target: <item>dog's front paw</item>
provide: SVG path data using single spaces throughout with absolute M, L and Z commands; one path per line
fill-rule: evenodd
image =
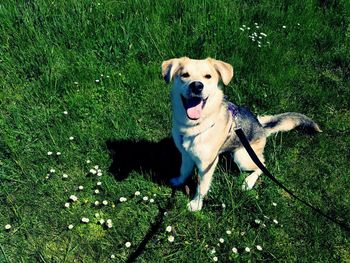
M 245 191 L 251 190 L 254 186 L 258 178 L 258 176 L 254 174 L 249 175 L 246 179 L 245 177 L 245 179 L 242 186 L 242 190 Z
M 171 179 L 170 180 L 170 184 L 175 187 L 181 186 L 183 183 L 183 181 L 179 178 L 181 177 L 175 177 Z
M 188 210 L 192 212 L 199 211 L 202 209 L 203 203 L 203 199 L 201 198 L 196 198 L 194 199 L 188 203 L 187 208 L 188 206 Z

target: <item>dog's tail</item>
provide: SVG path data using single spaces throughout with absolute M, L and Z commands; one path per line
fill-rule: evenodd
M 318 125 L 311 119 L 303 114 L 291 112 L 284 113 L 275 115 L 257 116 L 259 121 L 265 130 L 268 136 L 275 133 L 282 131 L 287 131 L 291 130 L 295 128 L 301 128 L 307 132 L 310 133 L 322 132 Z

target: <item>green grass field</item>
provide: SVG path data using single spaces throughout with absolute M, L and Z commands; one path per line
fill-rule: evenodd
M 241 174 L 229 158 L 224 157 L 215 173 L 213 184 L 202 211 L 190 214 L 185 207 L 190 198 L 180 189 L 171 200 L 172 189 L 163 183 L 169 177 L 178 173 L 177 157 L 170 142 L 171 118 L 169 93 L 171 88 L 162 80 L 160 66 L 163 60 L 180 56 L 196 58 L 214 57 L 232 64 L 235 72 L 234 80 L 224 90 L 230 101 L 247 105 L 257 114 L 271 114 L 289 111 L 302 112 L 318 122 L 323 132 L 313 137 L 296 130 L 269 138 L 266 154 L 266 163 L 271 172 L 293 191 L 328 214 L 349 225 L 350 215 L 350 153 L 350 2 L 346 0 L 290 1 L 232 1 L 228 0 L 210 1 L 89 1 L 3 0 L 0 6 L 0 262 L 157 262 L 250 262 L 350 262 L 350 234 L 293 199 L 263 175 L 253 190 L 245 192 L 240 191 L 242 181 L 247 174 Z M 110 218 L 113 224 L 100 223 Z M 69 199 L 71 195 L 77 196 L 76 202 Z M 88 218 L 90 223 L 83 223 L 81 218 Z

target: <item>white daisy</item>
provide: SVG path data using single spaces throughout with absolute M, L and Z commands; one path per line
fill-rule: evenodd
M 105 222 L 105 220 L 104 219 L 100 219 L 99 222 L 102 226 Z
M 10 230 L 12 226 L 10 224 L 6 224 L 5 226 L 5 230 Z
M 70 224 L 69 226 L 68 224 L 68 228 L 69 230 L 73 229 L 74 225 Z
M 59 156 L 61 155 L 61 152 L 57 152 L 56 155 Z
M 99 194 L 101 192 L 97 189 L 95 189 L 94 192 L 95 194 Z
M 226 208 L 226 204 L 222 203 L 222 208 Z
M 148 201 L 151 203 L 155 202 L 154 201 L 154 199 L 152 198 Z
M 262 223 L 261 222 L 261 220 L 257 219 L 255 219 L 255 223 L 258 224 Z
M 49 155 L 49 156 L 53 154 L 53 152 L 49 151 L 48 150 L 47 155 Z
M 219 241 L 220 243 L 224 243 L 224 239 L 222 238 L 220 238 Z
M 122 202 L 126 202 L 127 200 L 128 199 L 124 197 L 120 197 L 119 201 Z
M 84 223 L 89 223 L 89 218 L 84 217 L 80 220 Z
M 173 242 L 174 240 L 174 236 L 170 235 L 168 238 L 168 240 L 169 242 Z
M 68 111 L 63 111 L 63 114 L 66 115 L 68 114 Z
M 218 261 L 218 257 L 214 256 L 216 257 L 213 257 L 213 261 L 216 262 Z
M 115 255 L 113 253 L 110 257 L 111 259 L 115 259 Z
M 86 160 L 86 163 L 89 164 L 92 162 L 90 160 Z
M 138 191 L 136 191 L 134 195 L 136 196 L 140 196 L 138 195 L 142 194 Z
M 97 206 L 101 203 L 99 201 L 95 201 L 94 204 L 96 206 Z
M 101 182 L 97 182 L 96 184 L 97 186 L 101 186 L 103 184 Z
M 233 247 L 232 250 L 233 253 L 237 254 L 238 253 L 238 249 L 235 247 Z
M 227 235 L 231 235 L 233 233 L 229 230 L 227 230 L 226 233 Z
M 102 175 L 102 172 L 98 172 L 97 175 L 99 177 L 103 176 Z
M 251 251 L 249 247 L 246 247 L 245 250 L 246 252 L 250 252 Z
M 69 140 L 73 141 L 71 140 L 74 140 L 74 138 L 75 137 L 71 136 L 70 135 Z
M 55 169 L 50 169 L 50 173 L 55 173 Z
M 256 246 L 257 250 L 262 251 L 262 247 L 259 245 Z
M 81 184 L 79 187 L 78 185 L 78 190 L 83 190 L 84 188 Z
M 275 219 L 272 221 L 276 224 L 278 224 L 278 221 Z
M 107 200 L 103 200 L 102 203 L 104 205 L 108 205 L 108 201 Z
M 131 245 L 131 242 L 126 242 L 125 245 L 128 249 Z
M 94 175 L 98 172 L 94 169 L 90 169 L 89 172 Z
M 78 199 L 75 195 L 71 195 L 69 198 L 70 200 L 74 202 L 78 200 Z
M 96 79 L 95 82 L 98 83 L 101 81 L 98 79 Z
M 215 254 L 216 252 L 215 248 L 213 248 L 210 252 L 211 254 Z
M 64 205 L 65 208 L 69 208 L 70 207 L 70 203 L 66 202 Z
M 112 220 L 111 219 L 107 219 L 106 224 L 108 228 L 112 228 L 113 226 Z
M 277 203 L 273 202 L 272 201 L 272 205 L 276 207 L 277 205 Z
M 67 179 L 68 177 L 68 175 L 67 174 L 63 174 L 62 177 L 63 179 Z
M 147 195 L 146 197 L 145 195 L 143 198 L 144 201 L 147 201 L 148 199 Z
M 172 231 L 172 227 L 171 226 L 167 226 L 166 229 L 167 232 L 171 232 Z

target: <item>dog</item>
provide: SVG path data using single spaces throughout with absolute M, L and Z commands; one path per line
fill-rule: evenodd
M 193 211 L 202 210 L 203 200 L 211 185 L 213 174 L 219 159 L 219 154 L 228 151 L 232 153 L 235 162 L 241 171 L 252 171 L 250 175 L 246 177 L 242 186 L 243 191 L 252 189 L 262 172 L 251 159 L 234 132 L 235 127 L 239 125 L 246 135 L 251 146 L 262 163 L 264 163 L 264 149 L 268 135 L 283 131 L 288 131 L 299 126 L 314 132 L 321 132 L 319 126 L 311 119 L 303 114 L 290 112 L 267 116 L 255 116 L 247 107 L 238 107 L 226 100 L 220 87 L 222 83 L 227 86 L 233 77 L 233 67 L 228 63 L 211 58 L 201 60 L 191 59 L 187 57 L 168 59 L 162 63 L 162 75 L 167 84 L 174 80 L 171 92 L 172 116 L 172 136 L 176 146 L 181 154 L 181 162 L 180 175 L 170 180 L 171 185 L 176 187 L 181 186 L 192 172 L 195 165 L 198 169 L 199 178 L 195 196 L 188 204 L 188 210 Z

